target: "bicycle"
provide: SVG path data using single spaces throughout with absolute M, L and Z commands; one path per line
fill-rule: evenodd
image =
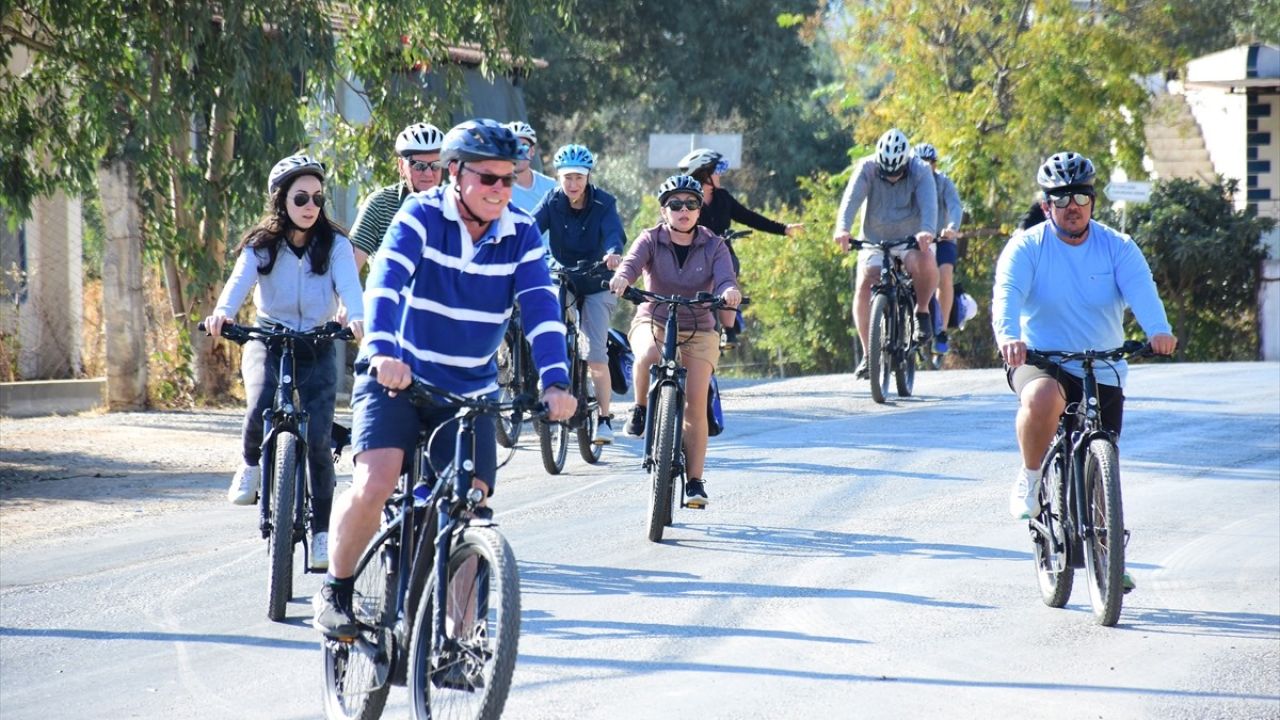
M 659 362 L 650 367 L 650 383 L 644 435 L 645 445 L 642 467 L 651 474 L 650 508 L 647 533 L 650 541 L 661 542 L 665 528 L 673 523 L 673 508 L 678 490 L 681 508 L 688 507 L 684 499 L 686 481 L 684 448 L 682 443 L 686 369 L 677 361 L 677 349 L 679 345 L 678 309 L 702 307 L 715 311 L 727 307 L 722 298 L 704 292 L 694 299 L 677 296 L 666 296 L 628 286 L 621 297 L 636 304 L 651 301 L 668 306 L 663 349 Z M 749 300 L 743 297 L 740 306 L 748 304 Z
M 518 303 L 514 308 L 496 358 L 498 368 L 499 398 L 500 402 L 509 402 L 523 394 L 536 394 L 538 387 L 538 373 L 532 359 L 531 352 L 520 322 Z M 517 446 L 524 424 L 512 416 L 503 416 L 495 419 L 495 425 L 497 441 L 504 449 Z
M 587 296 L 585 292 L 574 292 L 572 302 L 569 297 L 572 288 L 606 288 L 611 273 L 602 261 L 584 261 L 574 266 L 552 269 L 551 274 L 558 284 L 561 313 L 566 330 L 567 354 L 569 360 L 570 392 L 578 401 L 578 408 L 571 418 L 562 422 L 535 421 L 535 427 L 539 437 L 541 456 L 544 468 L 551 475 L 559 474 L 564 469 L 567 453 L 569 431 L 575 431 L 580 455 L 586 462 L 594 464 L 600 461 L 604 445 L 596 443 L 596 431 L 599 421 L 599 408 L 586 359 L 581 355 L 579 322 Z
M 1128 340 L 1122 347 L 1111 350 L 1076 352 L 1027 349 L 1027 363 L 1042 367 L 1080 360 L 1084 372 L 1082 400 L 1066 407 L 1043 462 L 1039 491 L 1041 512 L 1029 522 L 1040 589 L 1044 603 L 1057 609 L 1065 606 L 1071 594 L 1075 569 L 1085 568 L 1088 579 L 1091 605 L 1096 622 L 1104 626 L 1114 626 L 1119 619 L 1123 593 L 1124 553 L 1130 532 L 1124 528 L 1116 434 L 1103 428 L 1094 365 L 1152 354 L 1149 344 Z
M 228 323 L 222 326 L 221 336 L 242 346 L 253 339 L 281 349 L 277 387 L 272 407 L 263 413 L 262 474 L 259 527 L 263 538 L 268 540 L 269 565 L 267 615 L 273 621 L 283 620 L 292 593 L 294 545 L 303 544 L 305 572 L 311 572 L 309 552 L 304 541 L 310 530 L 309 508 L 311 504 L 308 478 L 307 445 L 309 417 L 296 398 L 295 385 L 295 344 L 301 341 L 336 340 L 346 341 L 353 338 L 351 331 L 335 322 L 306 331 L 295 331 L 282 326 L 260 327 Z M 204 332 L 205 327 L 202 321 L 197 327 Z
M 899 397 L 908 397 L 912 395 L 917 359 L 923 360 L 924 349 L 915 339 L 917 319 L 914 310 L 916 302 L 913 281 L 904 269 L 900 260 L 892 256 L 891 249 L 899 246 L 916 247 L 915 237 L 907 237 L 903 239 L 879 242 L 861 240 L 861 247 L 882 251 L 880 282 L 873 284 L 867 358 L 872 398 L 876 403 L 885 404 L 889 389 L 889 377 L 892 372 Z
M 728 229 L 720 236 L 730 253 L 735 277 L 740 277 L 740 261 L 733 248 L 733 241 L 753 235 L 751 230 L 740 230 Z M 738 334 L 745 331 L 745 323 L 740 307 L 734 313 L 734 329 Z M 725 343 L 727 336 L 722 336 L 721 349 L 726 350 L 733 349 L 734 345 Z M 715 316 L 719 323 L 719 312 Z
M 344 720 L 374 720 L 380 716 L 391 685 L 407 685 L 414 720 L 458 718 L 493 720 L 500 716 L 509 691 L 517 655 L 520 624 L 520 584 L 514 552 L 480 506 L 482 491 L 472 488 L 474 422 L 479 416 L 530 413 L 537 419 L 544 411 L 543 405 L 527 394 L 508 402 L 465 397 L 427 384 L 417 376 L 405 391 L 414 404 L 458 408 L 454 461 L 443 472 L 432 467 L 427 449 L 445 424 L 420 434 L 409 472 L 401 475 L 396 490 L 384 505 L 382 525 L 357 563 L 352 607 L 358 630 L 356 637 L 324 639 L 326 717 Z

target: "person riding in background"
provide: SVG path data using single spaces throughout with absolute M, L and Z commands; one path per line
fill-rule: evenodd
M 337 315 L 339 298 L 350 309 L 349 327 L 357 338 L 363 335 L 361 291 L 350 242 L 324 212 L 324 166 L 305 154 L 296 154 L 279 161 L 269 173 L 266 215 L 242 237 L 234 269 L 219 295 L 216 307 L 204 321 L 206 332 L 217 338 L 252 290 L 257 324 L 305 331 L 323 325 Z M 298 342 L 295 347 L 294 384 L 303 409 L 310 417 L 307 441 L 311 506 L 311 563 L 315 570 L 328 566 L 328 532 L 331 506 L 336 479 L 330 437 L 336 401 L 336 369 L 334 344 L 328 340 Z M 281 350 L 256 340 L 243 345 L 241 371 L 245 386 L 247 408 L 242 429 L 242 463 L 227 492 L 228 501 L 238 505 L 254 505 L 261 483 L 260 463 L 264 430 L 263 413 L 272 407 L 279 381 Z
M 914 155 L 927 163 L 933 171 L 938 205 L 935 235 L 937 242 L 933 245 L 938 269 L 938 285 L 937 294 L 939 309 L 938 323 L 941 328 L 934 338 L 934 350 L 942 355 L 950 351 L 947 327 L 955 297 L 954 272 L 958 257 L 957 238 L 963 215 L 963 208 L 954 182 L 945 174 L 937 170 L 938 154 L 934 145 L 921 143 L 914 147 Z
M 703 197 L 701 184 L 686 174 L 669 177 L 657 188 L 663 222 L 640 233 L 610 283 L 610 290 L 620 296 L 627 287 L 643 275 L 646 289 L 654 293 L 694 298 L 701 292 L 710 292 L 722 297 L 730 307 L 736 307 L 742 299 L 726 243 L 709 229 L 696 224 Z M 707 403 L 711 377 L 721 355 L 712 312 L 704 308 L 681 309 L 678 358 L 687 371 L 683 431 L 687 468 L 686 505 L 702 509 L 708 502 L 705 486 L 704 469 L 708 440 Z M 651 367 L 661 359 L 669 306 L 647 301 L 638 308 L 628 335 L 635 355 L 634 388 L 636 401 L 626 428 L 629 434 L 640 437 L 644 433 Z
M 521 304 L 521 317 L 539 372 L 549 421 L 568 419 L 577 408 L 569 392 L 565 334 L 538 231 L 531 217 L 510 205 L 515 166 L 524 153 L 512 132 L 491 119 L 462 122 L 447 133 L 440 149 L 451 179 L 447 185 L 411 196 L 396 215 L 371 266 L 364 298 L 369 327 L 356 362 L 357 375 L 353 397 L 353 454 L 355 465 L 351 488 L 334 502 L 331 524 L 334 534 L 329 575 L 313 602 L 315 627 L 328 636 L 349 637 L 356 631 L 351 608 L 357 559 L 379 527 L 382 508 L 396 487 L 398 477 L 409 469 L 420 430 L 432 430 L 455 419 L 454 408 L 419 408 L 402 392 L 417 375 L 436 387 L 467 396 L 496 397 L 498 389 L 495 355 L 518 297 Z M 481 512 L 492 513 L 484 504 L 495 488 L 497 466 L 495 424 L 490 415 L 475 419 L 473 488 L 483 493 Z M 445 431 L 427 451 L 435 467 L 447 467 L 455 453 L 455 433 Z
M 937 224 L 937 194 L 932 169 L 923 161 L 911 156 L 909 143 L 905 135 L 896 128 L 887 131 L 877 140 L 876 153 L 861 160 L 855 168 L 845 189 L 837 215 L 833 239 L 845 252 L 849 251 L 853 221 L 865 201 L 860 238 L 873 242 L 893 241 L 914 235 L 919 248 L 895 247 L 892 256 L 901 258 L 908 273 L 912 276 L 917 302 L 916 307 L 917 327 L 915 341 L 926 343 L 933 335 L 929 304 L 937 287 L 938 267 L 929 247 Z M 871 294 L 872 286 L 879 281 L 879 269 L 883 259 L 880 250 L 860 249 L 858 256 L 857 287 L 854 303 L 854 318 L 863 348 L 868 348 Z M 867 351 L 854 373 L 858 377 L 867 378 Z
M 557 187 L 554 179 L 544 174 L 532 169 L 531 163 L 535 155 L 538 142 L 536 132 L 531 125 L 523 121 L 512 121 L 505 125 L 516 137 L 519 143 L 524 147 L 525 155 L 516 164 L 516 181 L 513 188 L 512 203 L 518 208 L 531 214 L 546 194 Z
M 698 224 L 709 229 L 714 235 L 723 236 L 730 228 L 731 222 L 737 222 L 753 229 L 776 235 L 793 236 L 803 230 L 803 223 L 784 224 L 765 217 L 745 207 L 725 189 L 720 184 L 722 176 L 729 168 L 729 162 L 718 152 L 705 147 L 690 152 L 679 161 L 679 169 L 681 173 L 691 176 L 701 184 L 703 205 L 698 217 Z M 719 316 L 723 331 L 722 344 L 725 350 L 735 347 L 737 343 L 736 310 L 721 310 Z M 731 256 L 735 276 L 740 272 L 740 262 L 733 249 L 731 241 L 725 241 Z
M 548 235 L 550 261 L 561 267 L 573 267 L 587 261 L 603 261 L 611 271 L 621 262 L 625 237 L 615 198 L 589 181 L 595 162 L 594 156 L 584 145 L 570 144 L 559 149 L 553 158 L 560 185 L 545 196 L 532 213 L 540 229 Z M 608 364 L 607 340 L 611 317 L 618 299 L 597 283 L 597 287 L 569 287 L 570 297 L 580 293 L 585 296 L 580 325 L 579 343 L 589 368 L 600 417 L 594 440 L 597 444 L 611 444 L 614 439 L 610 410 L 612 390 Z
M 393 217 L 411 193 L 429 190 L 440 183 L 442 172 L 439 155 L 443 133 L 433 125 L 426 123 L 418 123 L 408 126 L 400 133 L 395 142 L 396 164 L 399 181 L 371 193 L 360 206 L 352 231 L 352 243 L 355 247 L 355 258 L 357 269 L 362 269 L 368 258 L 376 252 Z
M 993 292 L 992 325 L 1011 389 L 1020 398 L 1015 427 L 1022 460 L 1009 493 L 1009 513 L 1024 520 L 1039 514 L 1039 484 L 1041 465 L 1065 407 L 1081 400 L 1083 372 L 1077 363 L 1042 368 L 1026 364 L 1026 349 L 1071 351 L 1106 350 L 1121 346 L 1125 339 L 1124 322 L 1125 307 L 1130 307 L 1157 354 L 1172 354 L 1177 345 L 1146 259 L 1133 239 L 1093 219 L 1095 168 L 1090 160 L 1074 152 L 1057 152 L 1040 166 L 1036 179 L 1043 192 L 1042 208 L 1049 219 L 1011 237 L 999 256 Z M 1102 426 L 1120 436 L 1122 424 L 1127 363 L 1120 360 L 1096 371 Z M 1132 579 L 1125 573 L 1125 590 L 1133 588 Z

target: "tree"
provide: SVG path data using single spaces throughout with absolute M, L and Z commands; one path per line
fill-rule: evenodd
M 1180 353 L 1189 360 L 1253 360 L 1259 358 L 1259 341 L 1257 307 L 1265 249 L 1260 243 L 1260 236 L 1276 224 L 1271 218 L 1259 218 L 1252 212 L 1234 210 L 1232 198 L 1238 190 L 1238 182 L 1219 179 L 1210 186 L 1183 179 L 1156 182 L 1149 202 L 1130 209 L 1134 240 L 1143 248 L 1162 296 L 1176 336 L 1180 337 Z M 1130 328 L 1140 338 L 1140 330 Z

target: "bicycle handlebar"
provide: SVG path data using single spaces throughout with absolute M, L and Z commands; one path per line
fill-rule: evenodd
M 905 246 L 914 249 L 919 249 L 918 242 L 914 236 L 907 236 L 907 237 L 895 240 L 880 241 L 860 240 L 856 240 L 860 247 L 868 249 L 875 249 L 887 251 L 895 247 Z
M 546 404 L 529 394 L 525 393 L 518 395 L 509 402 L 501 402 L 483 397 L 468 397 L 433 385 L 415 374 L 410 385 L 404 390 L 413 404 L 430 407 L 454 407 L 472 414 L 482 414 L 494 416 L 512 412 L 533 417 L 541 418 L 545 416 L 548 409 Z M 369 377 L 376 379 L 377 375 L 376 367 L 368 367 Z
M 622 298 L 636 304 L 652 301 L 662 304 L 678 305 L 690 307 L 704 306 L 710 309 L 719 309 L 728 307 L 722 297 L 706 292 L 702 292 L 692 299 L 676 295 L 662 295 L 637 288 L 629 285 L 622 294 Z M 751 300 L 747 297 L 743 297 L 738 307 L 747 306 Z
M 1113 361 L 1136 357 L 1146 357 L 1155 355 L 1149 343 L 1135 340 L 1128 340 L 1121 347 L 1108 350 L 1066 351 L 1058 350 L 1037 350 L 1028 348 L 1026 352 L 1027 362 L 1039 366 L 1044 363 L 1060 364 L 1064 362 L 1080 360 L 1094 360 Z
M 583 278 L 585 287 L 589 287 L 592 281 L 598 278 L 601 289 L 608 289 L 609 281 L 613 275 L 613 271 L 609 269 L 603 260 L 584 260 L 572 266 L 566 266 L 549 268 L 551 275 L 562 284 L 566 280 L 573 284 L 576 278 Z
M 222 326 L 221 336 L 230 341 L 242 345 L 251 340 L 258 339 L 262 340 L 288 338 L 300 340 L 353 340 L 354 335 L 349 327 L 344 327 L 334 321 L 329 321 L 323 325 L 309 330 L 298 331 L 282 326 L 268 327 L 241 325 L 233 323 L 227 323 Z M 197 329 L 209 334 L 202 320 L 197 325 Z

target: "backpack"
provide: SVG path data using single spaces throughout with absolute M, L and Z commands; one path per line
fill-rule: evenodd
M 724 420 L 717 379 L 713 372 L 710 379 L 707 408 L 708 428 L 708 437 L 716 437 L 724 431 Z
M 607 335 L 607 350 L 612 392 L 619 394 L 624 394 L 630 391 L 633 377 L 634 355 L 629 344 L 629 340 L 625 334 L 615 328 L 610 328 Z

